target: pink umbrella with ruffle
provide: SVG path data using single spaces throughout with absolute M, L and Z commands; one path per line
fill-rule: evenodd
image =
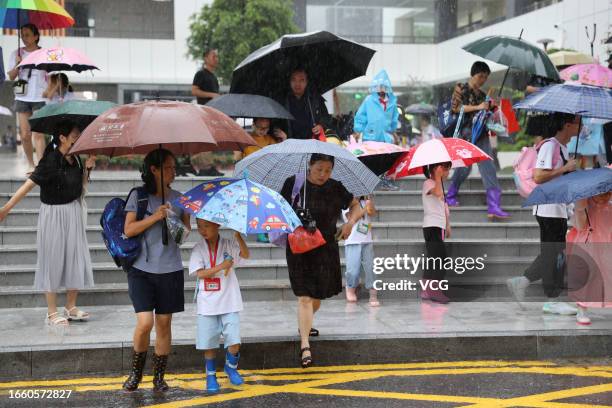
M 604 66 L 597 64 L 578 64 L 568 67 L 560 72 L 560 77 L 566 81 L 578 82 L 584 84 L 601 87 L 612 88 L 612 70 Z
M 60 47 L 55 47 L 51 48 L 43 48 L 33 52 L 26 57 L 18 66 L 21 68 L 30 68 L 49 72 L 58 71 L 75 71 L 79 73 L 88 70 L 99 69 L 88 57 L 76 49 Z

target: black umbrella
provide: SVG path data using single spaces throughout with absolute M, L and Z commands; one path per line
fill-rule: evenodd
M 281 119 L 287 119 L 292 120 L 295 118 L 284 107 L 274 100 L 265 96 L 248 94 L 234 94 L 230 93 L 213 99 L 206 104 L 206 106 L 212 107 L 222 112 L 231 117 L 256 118 Z
M 274 42 L 257 50 L 248 56 L 234 69 L 230 89 L 230 93 L 243 93 L 264 95 L 274 97 L 282 96 L 289 89 L 289 79 L 291 71 L 296 68 L 303 68 L 309 76 L 309 85 L 313 86 L 316 91 L 323 93 L 355 78 L 365 75 L 370 61 L 375 51 L 359 44 L 345 39 L 326 31 L 318 31 L 309 33 L 286 35 Z

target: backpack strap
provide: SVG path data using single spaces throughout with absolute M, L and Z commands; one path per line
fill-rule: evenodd
M 132 190 L 136 190 L 137 196 L 137 206 L 136 217 L 137 221 L 144 219 L 145 215 L 151 215 L 148 211 L 148 194 L 143 187 L 137 187 Z

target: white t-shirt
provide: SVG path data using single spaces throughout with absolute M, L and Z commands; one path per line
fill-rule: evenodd
M 51 99 L 46 99 L 48 105 L 56 104 L 60 102 L 64 102 L 75 99 L 74 97 L 74 93 L 69 91 L 64 94 L 63 98 L 58 95 L 60 94 L 56 93 Z
M 350 235 L 345 241 L 345 245 L 353 244 L 372 243 L 373 241 L 372 233 L 371 220 L 367 213 L 354 225 Z M 350 210 L 342 210 L 343 219 L 346 223 L 348 220 L 347 215 Z M 366 204 L 366 200 L 360 200 L 360 204 L 363 209 Z M 367 229 L 367 233 L 363 233 L 366 231 Z
M 226 277 L 224 271 L 220 271 L 213 278 L 205 279 L 198 278 L 197 309 L 197 314 L 202 315 L 218 315 L 241 311 L 243 307 L 239 284 L 234 268 L 232 268 Z M 210 254 L 206 240 L 203 239 L 196 244 L 191 254 L 189 268 L 189 275 L 195 275 L 199 269 L 211 269 Z M 238 265 L 240 261 L 240 247 L 237 241 L 233 239 L 219 238 L 216 261 L 216 265 L 221 264 L 228 255 L 233 258 L 234 267 Z
M 538 154 L 535 168 L 540 169 L 553 170 L 563 166 L 563 158 L 569 158 L 566 146 L 562 144 L 554 137 L 541 145 Z M 564 204 L 541 204 L 533 207 L 533 215 L 550 218 L 562 218 L 567 219 L 568 215 L 567 206 Z M 557 162 L 553 163 L 553 159 L 555 155 L 555 151 L 560 148 L 561 156 Z
M 429 178 L 423 183 L 422 194 L 422 198 L 424 213 L 423 224 L 423 228 L 430 227 L 437 227 L 442 229 L 446 229 L 447 219 L 449 215 L 449 209 L 443 198 L 439 198 L 434 195 L 429 193 L 435 186 L 435 181 Z
M 18 100 L 26 102 L 44 102 L 47 100 L 42 96 L 47 87 L 47 72 L 40 70 L 32 69 L 30 78 L 28 79 L 30 69 L 19 69 L 18 78 L 28 81 L 28 85 L 27 94 L 23 95 L 15 95 L 15 100 Z M 11 70 L 15 67 L 17 58 L 17 49 L 10 55 L 9 62 L 9 66 L 7 70 Z M 26 51 L 25 48 L 21 48 L 21 57 L 23 61 L 31 52 Z

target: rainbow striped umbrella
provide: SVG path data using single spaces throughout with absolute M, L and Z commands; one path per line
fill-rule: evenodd
M 29 23 L 33 23 L 40 29 L 54 29 L 70 27 L 75 23 L 74 19 L 66 12 L 66 10 L 53 0 L 0 0 L 0 27 L 14 29 L 18 29 L 23 25 Z

